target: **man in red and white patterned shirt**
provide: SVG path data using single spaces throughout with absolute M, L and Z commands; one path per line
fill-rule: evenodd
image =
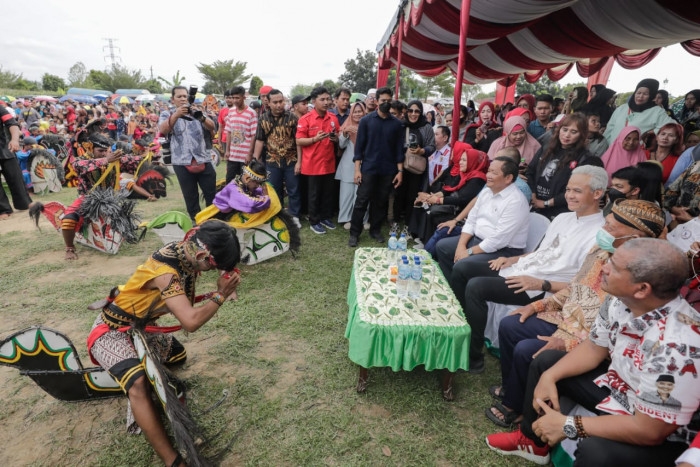
M 245 89 L 241 86 L 235 86 L 230 90 L 230 94 L 233 101 L 233 105 L 226 116 L 224 132 L 226 134 L 225 153 L 228 161 L 227 165 L 226 180 L 226 184 L 242 173 L 242 168 L 251 160 L 254 146 L 253 142 L 255 138 L 257 127 L 257 116 L 255 112 L 245 104 Z

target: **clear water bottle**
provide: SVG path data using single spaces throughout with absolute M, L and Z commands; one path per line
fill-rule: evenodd
M 409 282 L 408 293 L 409 297 L 413 299 L 418 299 L 420 295 L 422 279 L 422 267 L 421 262 L 419 256 L 414 256 L 414 263 L 411 268 L 411 277 Z
M 405 255 L 407 251 L 407 241 L 406 236 L 403 232 L 398 240 L 398 249 L 399 251 L 398 255 Z
M 411 274 L 411 268 L 409 264 L 408 258 L 404 256 L 398 266 L 398 275 L 396 284 L 398 297 L 405 298 L 408 294 L 408 288 L 410 280 Z
M 389 265 L 395 265 L 397 261 L 397 257 L 398 241 L 396 237 L 396 233 L 391 233 L 388 241 L 389 259 Z

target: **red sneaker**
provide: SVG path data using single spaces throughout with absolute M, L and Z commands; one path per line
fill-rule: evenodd
M 522 434 L 520 430 L 507 433 L 498 433 L 487 436 L 486 441 L 489 448 L 503 455 L 515 455 L 541 465 L 546 465 L 550 463 L 549 446 L 539 447 L 531 440 Z

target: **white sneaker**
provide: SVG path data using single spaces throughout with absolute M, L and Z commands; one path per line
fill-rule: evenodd
M 302 225 L 298 217 L 296 217 L 292 216 L 292 220 L 294 224 L 295 224 L 297 228 L 301 228 L 302 226 Z
M 343 226 L 345 230 L 350 230 L 351 226 L 351 222 L 345 222 Z

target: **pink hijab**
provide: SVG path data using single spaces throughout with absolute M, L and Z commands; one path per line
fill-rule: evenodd
M 640 144 L 636 149 L 629 151 L 622 148 L 622 143 L 627 136 L 632 132 L 636 132 L 641 136 L 641 130 L 634 126 L 628 126 L 622 129 L 622 130 L 613 143 L 601 157 L 602 161 L 609 176 L 609 187 L 612 180 L 612 174 L 618 170 L 626 167 L 633 166 L 640 162 L 647 160 L 647 157 Z
M 513 132 L 516 126 L 520 126 L 526 130 L 528 126 L 522 117 L 516 115 L 508 117 L 504 123 L 504 135 L 493 142 L 489 149 L 488 154 L 490 161 L 496 157 L 497 152 L 506 147 L 512 146 L 512 143 L 508 140 L 508 135 Z M 528 165 L 541 146 L 539 142 L 525 130 L 526 136 L 522 144 L 516 148 L 520 151 L 521 157 Z M 519 109 L 525 112 L 525 109 Z

